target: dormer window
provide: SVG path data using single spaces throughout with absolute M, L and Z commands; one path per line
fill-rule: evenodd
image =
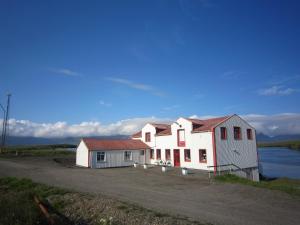
M 151 142 L 151 133 L 150 132 L 146 132 L 145 135 L 145 142 Z
M 179 129 L 181 130 L 177 130 L 177 138 L 178 146 L 180 147 L 184 147 L 185 145 L 185 130 L 183 129 Z

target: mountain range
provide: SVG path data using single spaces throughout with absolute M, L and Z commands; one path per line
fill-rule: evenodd
M 75 137 L 53 138 L 31 137 L 29 137 L 9 136 L 7 139 L 7 145 L 11 146 L 16 145 L 37 145 L 58 144 L 72 144 L 76 145 L 79 144 L 81 138 L 79 137 Z M 257 134 L 257 141 L 260 142 L 272 142 L 281 141 L 296 140 L 300 140 L 300 134 L 298 135 L 282 135 L 271 137 L 262 133 L 258 133 L 260 134 Z M 110 140 L 119 139 L 126 139 L 130 137 L 126 135 L 115 135 L 113 136 L 97 136 L 91 137 L 89 138 L 106 139 L 112 139 Z

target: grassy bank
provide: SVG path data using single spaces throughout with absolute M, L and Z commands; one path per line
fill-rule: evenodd
M 300 140 L 296 140 L 298 141 L 286 141 L 272 142 L 258 143 L 258 147 L 285 147 L 296 150 L 300 150 Z
M 216 181 L 220 182 L 237 183 L 247 185 L 274 190 L 277 190 L 285 192 L 295 197 L 300 197 L 300 180 L 297 180 L 285 178 L 275 179 L 277 180 L 263 181 L 257 182 L 251 181 L 247 179 L 241 178 L 237 176 L 229 174 L 225 175 L 219 176 L 214 177 Z
M 119 224 L 128 225 L 137 224 L 162 225 L 199 225 L 203 224 L 196 221 L 192 221 L 185 217 L 173 216 L 146 209 L 131 203 L 124 202 L 101 195 L 92 195 L 75 192 L 49 186 L 33 182 L 28 179 L 21 179 L 10 177 L 0 178 L 0 207 L 1 213 L 0 220 L 0 224 L 19 225 L 45 225 L 49 223 L 33 199 L 33 196 L 38 196 L 41 200 L 48 210 L 51 217 L 56 224 L 67 224 L 104 225 L 115 225 Z
M 75 155 L 75 152 L 73 151 L 68 150 L 68 149 L 77 147 L 74 145 L 61 144 L 57 145 L 43 145 L 23 146 L 19 146 L 7 147 L 3 149 L 1 154 L 0 155 L 1 156 L 60 156 L 71 155 Z

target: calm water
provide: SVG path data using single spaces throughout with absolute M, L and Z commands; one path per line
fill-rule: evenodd
M 291 150 L 287 148 L 269 147 L 267 148 L 260 148 L 258 149 L 260 164 L 260 170 L 264 176 L 269 177 L 287 177 L 289 178 L 300 179 L 300 151 Z

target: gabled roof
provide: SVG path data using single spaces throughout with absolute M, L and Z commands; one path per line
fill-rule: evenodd
M 133 138 L 141 138 L 142 136 L 142 132 L 140 131 L 130 136 Z
M 232 116 L 223 116 L 225 117 L 220 117 L 208 119 L 202 120 L 198 119 L 194 119 L 186 118 L 188 120 L 193 123 L 193 128 L 192 132 L 198 132 L 209 131 L 216 126 L 222 122 L 230 118 Z
M 85 143 L 85 144 L 89 150 L 93 151 L 94 150 L 136 150 L 149 149 L 150 147 L 146 144 L 140 140 L 134 140 L 130 139 L 122 140 L 102 140 L 90 138 L 85 138 L 81 140 Z

